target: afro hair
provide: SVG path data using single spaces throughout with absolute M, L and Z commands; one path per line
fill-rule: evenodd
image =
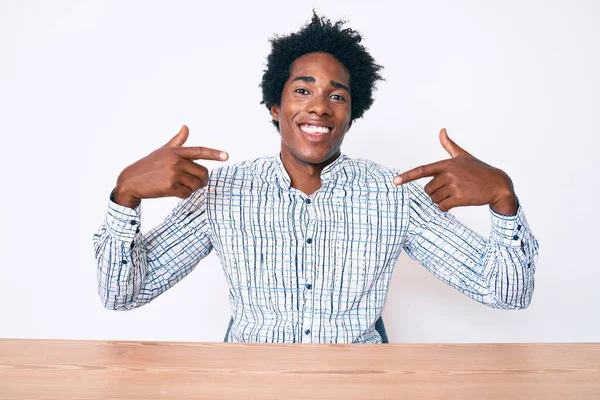
M 365 111 L 369 109 L 373 102 L 372 94 L 377 80 L 384 80 L 379 72 L 383 67 L 377 64 L 361 43 L 362 37 L 358 32 L 349 28 L 342 28 L 346 21 L 338 21 L 333 23 L 327 18 L 318 16 L 314 10 L 312 20 L 297 32 L 286 36 L 276 36 L 270 40 L 272 47 L 271 52 L 268 56 L 261 84 L 263 98 L 261 102 L 270 110 L 273 105 L 280 105 L 284 85 L 289 78 L 293 62 L 298 58 L 306 54 L 318 52 L 328 53 L 345 66 L 349 72 L 350 78 L 351 106 L 351 121 L 362 117 Z M 279 130 L 279 121 L 272 120 L 273 124 Z

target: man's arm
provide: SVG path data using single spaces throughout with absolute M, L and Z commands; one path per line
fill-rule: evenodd
M 538 251 L 538 245 L 529 228 L 513 187 L 512 181 L 506 173 L 477 159 L 449 138 L 444 128 L 439 133 L 440 143 L 452 158 L 414 168 L 395 177 L 394 184 L 407 186 L 410 200 L 410 225 L 405 247 L 408 255 L 419 261 L 437 276 L 457 289 L 478 301 L 496 308 L 522 309 L 530 304 L 534 286 L 534 274 Z M 444 213 L 452 208 L 473 205 L 489 205 L 492 222 L 491 237 L 486 240 L 459 222 L 451 215 Z M 423 188 L 411 181 L 425 177 L 434 178 Z
M 409 230 L 404 247 L 409 256 L 418 261 L 436 276 L 456 289 L 479 302 L 495 308 L 510 309 L 522 309 L 529 306 L 534 288 L 534 275 L 538 252 L 538 243 L 530 230 L 520 204 L 515 216 L 505 216 L 495 213 L 490 207 L 490 213 L 492 224 L 490 236 L 487 240 L 458 221 L 453 215 L 440 211 L 420 185 L 411 182 L 406 184 L 410 200 L 410 217 Z
M 208 170 L 193 160 L 207 160 L 226 161 L 228 153 L 203 147 L 183 147 L 189 136 L 189 130 L 185 124 L 177 134 L 163 146 L 123 170 L 117 180 L 117 184 L 111 196 L 108 212 L 102 226 L 94 238 L 95 256 L 97 260 L 99 293 L 105 308 L 120 310 L 135 308 L 144 305 L 171 287 L 189 273 L 212 249 L 208 233 L 205 186 L 210 182 Z M 154 228 L 145 236 L 140 233 L 141 214 L 140 205 L 142 199 L 172 196 L 183 199 L 161 225 Z
M 141 218 L 141 204 L 132 209 L 115 203 L 112 194 L 105 220 L 93 239 L 97 266 L 97 281 L 100 298 L 105 308 L 116 310 L 129 310 L 146 304 L 173 286 L 193 270 L 200 260 L 207 256 L 212 249 L 208 231 L 208 223 L 206 213 L 206 193 L 204 187 L 185 200 L 181 200 L 165 220 L 145 235 L 140 232 Z

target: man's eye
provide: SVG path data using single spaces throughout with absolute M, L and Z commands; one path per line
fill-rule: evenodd
M 294 91 L 300 94 L 308 94 L 308 91 L 306 89 L 302 88 L 299 88 Z
M 336 94 L 334 95 L 332 95 L 331 98 L 333 98 L 335 100 L 345 100 L 343 96 Z

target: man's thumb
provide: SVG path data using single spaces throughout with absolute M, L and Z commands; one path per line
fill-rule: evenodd
M 183 145 L 186 141 L 189 135 L 189 130 L 187 126 L 183 125 L 179 132 L 164 146 L 167 147 L 179 147 Z

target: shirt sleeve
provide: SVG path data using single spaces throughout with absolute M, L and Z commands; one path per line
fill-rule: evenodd
M 136 308 L 148 303 L 177 283 L 193 270 L 200 260 L 207 256 L 212 249 L 207 218 L 206 194 L 204 189 L 200 189 L 187 199 L 180 201 L 163 222 L 144 235 L 140 232 L 141 220 L 141 204 L 133 209 L 119 205 L 113 201 L 114 190 L 111 194 L 105 219 L 101 227 L 93 237 L 93 241 L 97 266 L 97 281 L 99 294 L 103 304 L 107 309 L 126 310 Z
M 409 228 L 404 245 L 404 249 L 410 257 L 418 261 L 437 277 L 459 291 L 479 302 L 494 308 L 509 309 L 523 309 L 529 306 L 534 289 L 534 275 L 538 252 L 538 243 L 530 229 L 520 204 L 515 216 L 507 216 L 496 213 L 490 207 L 491 227 L 490 236 L 487 240 L 458 221 L 452 214 L 440 211 L 438 207 L 418 184 L 411 182 L 407 184 L 409 196 Z

